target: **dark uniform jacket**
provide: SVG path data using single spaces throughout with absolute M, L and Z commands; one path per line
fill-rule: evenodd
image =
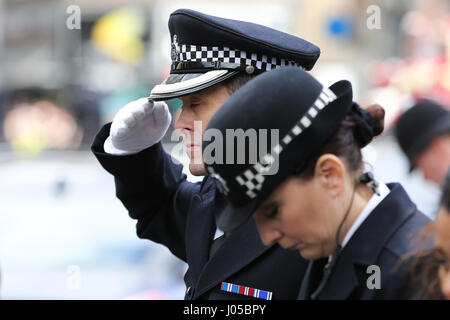
M 260 240 L 254 221 L 250 219 L 247 223 L 225 238 L 224 243 L 210 260 L 209 251 L 216 229 L 214 215 L 221 207 L 220 194 L 216 192 L 215 183 L 207 176 L 200 184 L 187 182 L 181 166 L 175 164 L 159 143 L 134 155 L 116 156 L 105 153 L 103 147 L 104 142 L 109 134 L 110 124 L 106 124 L 98 133 L 92 146 L 92 150 L 103 167 L 114 176 L 117 196 L 128 210 L 130 217 L 137 220 L 137 235 L 141 238 L 145 238 L 164 245 L 176 256 L 188 264 L 188 270 L 185 276 L 186 292 L 185 299 L 251 299 L 246 296 L 220 291 L 221 281 L 273 292 L 273 299 L 296 299 L 308 263 L 296 252 L 285 250 L 277 245 L 265 247 Z
M 428 248 L 431 244 L 420 243 L 416 234 L 430 221 L 427 217 L 417 210 L 400 184 L 389 184 L 390 193 L 380 203 L 360 226 L 343 249 L 322 292 L 317 299 L 404 299 L 411 295 L 408 291 L 409 283 L 409 269 L 411 258 L 410 254 L 415 248 Z M 298 298 L 303 299 L 309 299 L 322 278 L 322 270 L 327 259 L 317 259 L 309 264 Z M 380 289 L 369 289 L 367 281 L 371 287 L 375 282 L 371 276 L 375 276 L 376 271 L 367 267 L 377 265 L 380 269 Z

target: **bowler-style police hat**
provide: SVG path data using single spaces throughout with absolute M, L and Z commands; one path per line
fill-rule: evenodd
M 282 66 L 298 66 L 310 71 L 320 54 L 320 49 L 314 45 L 300 38 L 260 25 L 247 22 L 221 18 L 186 9 L 179 9 L 171 14 L 169 20 L 169 28 L 172 41 L 171 65 L 170 76 L 161 84 L 154 87 L 150 94 L 149 99 L 156 100 L 162 100 L 179 97 L 199 91 L 230 78 L 239 73 L 255 74 L 273 69 Z
M 450 111 L 432 100 L 423 100 L 418 102 L 404 113 L 399 119 L 395 128 L 395 133 L 398 143 L 410 162 L 410 172 L 416 167 L 416 160 L 418 155 L 425 150 L 436 137 L 450 133 Z
M 293 67 L 286 67 L 262 74 L 242 87 L 230 97 L 211 119 L 203 135 L 203 158 L 208 174 L 215 180 L 219 190 L 227 197 L 229 204 L 216 219 L 218 227 L 225 231 L 231 231 L 248 219 L 257 208 L 286 178 L 299 170 L 313 157 L 338 129 L 343 119 L 351 112 L 357 112 L 363 120 L 358 125 L 358 140 L 364 146 L 373 139 L 373 119 L 369 113 L 352 101 L 352 88 L 350 82 L 344 80 L 336 83 L 328 88 L 323 86 L 304 70 Z M 227 160 L 227 153 L 233 152 L 236 158 L 236 148 L 230 148 L 229 144 L 235 142 L 227 139 L 230 135 L 229 129 L 241 129 L 243 133 L 251 129 L 258 131 L 262 129 L 278 130 L 278 142 L 271 141 L 267 153 L 256 152 L 257 163 L 251 163 L 249 156 L 243 164 Z M 272 134 L 267 134 L 257 136 L 257 142 L 246 140 L 245 149 L 237 152 L 248 152 L 254 144 L 259 145 Z M 222 133 L 222 144 L 209 137 L 216 137 L 217 133 Z M 222 149 L 211 152 L 213 145 L 217 150 L 222 145 Z M 242 116 L 243 109 L 250 116 Z M 222 157 L 215 158 L 218 154 Z

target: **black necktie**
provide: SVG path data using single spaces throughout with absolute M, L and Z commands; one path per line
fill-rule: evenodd
M 328 258 L 322 258 L 314 261 L 312 265 L 311 271 L 309 277 L 308 290 L 307 288 L 308 295 L 307 299 L 310 299 L 310 295 L 318 288 L 320 283 L 323 278 L 324 272 L 324 268 L 327 263 Z
M 323 259 L 321 260 L 325 260 L 318 263 L 318 267 L 322 265 L 324 261 L 328 261 L 323 267 L 321 272 L 317 274 L 317 277 L 319 274 L 321 279 L 316 290 L 311 294 L 311 298 L 312 300 L 316 300 L 322 292 L 324 289 L 332 272 L 335 265 L 340 254 L 342 250 L 341 244 L 340 246 L 339 244 L 329 259 Z

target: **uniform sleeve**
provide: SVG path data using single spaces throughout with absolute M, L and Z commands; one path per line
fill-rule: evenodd
M 118 156 L 105 153 L 103 146 L 104 142 L 109 135 L 110 127 L 110 122 L 100 130 L 95 138 L 91 149 L 103 168 L 114 176 L 116 190 L 116 194 L 128 211 L 131 218 L 137 220 L 137 233 L 138 237 L 151 240 L 164 245 L 176 256 L 186 262 L 185 229 L 189 209 L 194 194 L 199 192 L 201 185 L 192 183 L 186 181 L 186 177 L 182 172 L 182 166 L 174 163 L 159 143 L 136 154 Z

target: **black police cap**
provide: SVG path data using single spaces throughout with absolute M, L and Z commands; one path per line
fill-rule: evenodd
M 320 56 L 320 49 L 311 43 L 295 36 L 260 25 L 247 22 L 217 17 L 186 9 L 179 9 L 171 14 L 169 20 L 169 28 L 172 41 L 172 62 L 170 76 L 161 84 L 154 87 L 151 92 L 149 98 L 155 100 L 163 100 L 178 97 L 204 89 L 223 81 L 239 73 L 255 74 L 283 66 L 297 66 L 310 70 Z
M 352 101 L 352 88 L 350 82 L 343 80 L 334 84 L 329 88 L 324 87 L 304 70 L 293 67 L 285 67 L 260 75 L 239 89 L 217 112 L 210 121 L 203 135 L 203 157 L 207 171 L 211 177 L 215 179 L 218 189 L 229 199 L 229 204 L 217 218 L 217 226 L 224 231 L 231 231 L 246 221 L 263 201 L 289 176 L 295 173 L 307 163 L 332 136 L 348 113 L 352 112 L 363 113 L 360 138 L 363 147 L 373 139 L 373 120 L 368 112 L 362 109 Z M 249 158 L 242 164 L 229 164 L 225 161 L 227 152 L 230 153 L 232 148 L 228 149 L 227 129 L 241 129 L 245 132 L 250 129 L 277 129 L 279 133 L 279 142 L 269 141 L 270 148 L 266 154 L 258 152 L 256 163 L 251 163 Z M 211 128 L 222 134 L 224 143 L 219 153 L 223 154 L 222 159 L 209 159 L 208 156 L 218 143 L 210 136 Z M 271 134 L 258 136 L 257 146 Z M 245 142 L 245 153 L 252 148 L 250 139 Z
M 450 133 L 450 111 L 432 100 L 423 100 L 418 102 L 405 112 L 398 121 L 395 128 L 395 135 L 399 144 L 409 161 L 411 171 L 415 168 L 417 156 L 426 149 L 429 144 L 437 137 L 445 134 Z

